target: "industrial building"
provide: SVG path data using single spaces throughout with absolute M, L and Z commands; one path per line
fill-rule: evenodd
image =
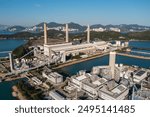
M 79 71 L 79 75 L 76 76 L 72 76 L 70 79 L 70 85 L 76 87 L 77 89 L 77 91 L 83 91 L 87 93 L 92 99 L 96 99 L 98 96 L 98 92 L 97 92 L 99 89 L 107 80 L 103 78 L 101 78 L 96 75 L 92 75 L 88 73 L 82 72 L 84 71 Z
M 74 75 L 69 78 L 68 85 L 63 88 L 64 91 L 69 93 L 67 94 L 69 95 L 73 95 L 74 93 L 72 92 L 76 92 L 76 94 L 73 99 L 77 99 L 80 97 L 80 93 L 78 92 L 83 92 L 88 95 L 88 99 L 110 100 L 121 100 L 128 99 L 129 97 L 129 91 L 130 87 L 134 87 L 135 83 L 143 83 L 143 86 L 142 91 L 140 90 L 133 91 L 134 95 L 135 93 L 134 97 L 137 99 L 143 99 L 143 97 L 139 97 L 139 91 L 142 96 L 146 95 L 148 95 L 147 90 L 149 90 L 149 82 L 150 80 L 148 80 L 145 82 L 144 82 L 147 77 L 147 75 L 149 72 L 149 70 L 147 69 L 141 69 L 137 67 L 129 66 L 121 64 L 119 64 L 119 65 L 115 63 L 116 53 L 114 52 L 110 52 L 109 61 L 109 65 L 107 66 L 96 66 L 92 69 L 91 73 L 86 73 L 86 71 L 82 70 L 77 73 L 77 75 Z M 133 77 L 132 75 L 133 73 Z
M 99 91 L 99 97 L 104 100 L 122 100 L 127 99 L 127 98 L 129 91 L 129 90 L 125 85 L 121 84 L 117 84 L 114 80 L 111 80 L 109 81 L 104 85 L 103 86 Z
M 120 72 L 121 70 L 119 68 L 120 66 L 117 66 L 115 63 L 116 53 L 114 52 L 110 52 L 110 59 L 109 66 L 103 66 L 93 67 L 91 73 L 87 73 L 84 71 L 83 70 L 78 72 L 78 74 L 71 77 L 70 80 L 69 86 L 74 86 L 77 90 L 78 92 L 81 91 L 85 92 L 92 99 L 114 100 L 115 99 L 122 100 L 127 98 L 129 91 L 128 86 L 127 86 L 122 83 L 116 82 L 120 80 Z M 98 76 L 100 75 L 101 77 Z M 121 66 L 122 67 L 122 64 Z
M 37 86 L 42 84 L 42 81 L 40 80 L 36 77 L 32 77 L 31 80 L 33 83 L 33 84 Z
M 107 42 L 103 41 L 91 43 L 90 40 L 90 27 L 88 24 L 87 33 L 87 42 L 85 43 L 80 44 L 76 45 L 75 45 L 70 42 L 69 41 L 69 35 L 68 28 L 68 24 L 66 24 L 66 41 L 64 42 L 67 42 L 62 44 L 50 45 L 48 44 L 47 35 L 47 31 L 46 24 L 44 24 L 44 55 L 45 55 L 51 58 L 55 58 L 54 57 L 56 54 L 57 52 L 57 56 L 59 54 L 61 58 L 61 62 L 66 62 L 66 56 L 71 55 L 69 54 L 76 55 L 80 53 L 78 52 L 82 52 L 88 54 L 86 53 L 95 52 L 97 50 L 103 50 L 108 48 L 109 46 L 109 44 Z
M 5 75 L 17 74 L 32 70 L 37 68 L 42 67 L 46 65 L 50 65 L 52 63 L 56 64 L 60 63 L 64 63 L 67 61 L 68 61 L 80 58 L 84 58 L 89 57 L 93 55 L 102 54 L 108 53 L 108 52 L 123 48 L 128 46 L 128 43 L 123 43 L 119 41 L 116 42 L 116 44 L 111 44 L 110 42 L 100 41 L 98 42 L 94 41 L 92 43 L 90 36 L 90 27 L 88 24 L 87 29 L 87 41 L 83 43 L 79 43 L 75 44 L 74 43 L 69 41 L 69 27 L 67 23 L 65 28 L 66 34 L 65 43 L 50 45 L 48 42 L 47 31 L 47 27 L 45 22 L 44 25 L 44 44 L 42 45 L 38 45 L 35 47 L 28 47 L 32 50 L 21 57 L 16 59 L 17 60 L 13 60 L 13 56 L 11 52 L 9 53 L 10 65 L 10 70 L 11 72 Z M 25 59 L 26 56 L 30 55 L 30 53 L 33 53 L 34 55 L 32 59 Z M 112 72 L 111 73 L 111 76 L 114 76 L 116 72 L 117 73 L 119 73 L 119 71 L 116 71 L 118 69 L 115 69 L 115 73 Z M 113 72 L 113 67 L 111 67 L 111 69 Z
M 141 90 L 140 88 L 137 92 L 133 92 L 132 97 L 133 100 L 150 100 L 150 70 L 147 75 L 146 79 L 142 80 L 141 83 Z
M 68 24 L 66 24 L 66 29 L 65 27 L 66 34 L 66 38 L 65 43 L 51 45 L 48 43 L 47 32 L 47 27 L 45 22 L 44 25 L 44 44 L 42 47 L 41 45 L 37 45 L 37 47 L 32 47 L 30 48 L 35 48 L 20 58 L 18 59 L 20 60 L 18 64 L 16 61 L 16 65 L 14 62 L 12 53 L 9 53 L 10 63 L 10 69 L 11 73 L 8 74 L 19 73 L 20 73 L 34 69 L 35 69 L 42 66 L 53 63 L 57 63 L 56 64 L 61 62 L 63 63 L 71 59 L 67 59 L 67 56 L 71 58 L 72 57 L 76 56 L 80 56 L 82 58 L 88 57 L 94 55 L 95 53 L 100 54 L 105 53 L 110 51 L 115 50 L 121 47 L 120 44 L 122 42 L 117 42 L 117 46 L 116 44 L 112 44 L 108 42 L 103 41 L 95 42 L 91 42 L 90 35 L 90 27 L 88 24 L 87 31 L 87 42 L 75 44 L 69 42 L 69 33 Z M 23 58 L 33 52 L 34 53 L 34 57 L 33 60 L 29 60 L 29 58 L 27 61 Z
M 57 90 L 53 90 L 49 92 L 49 94 L 48 98 L 51 100 L 65 100 L 67 98 Z
M 141 69 L 139 70 L 138 71 L 134 73 L 133 78 L 134 82 L 139 83 L 144 79 L 148 76 L 147 75 L 148 71 L 143 69 L 144 70 Z
M 116 60 L 116 52 L 110 52 L 109 57 L 109 65 L 107 66 L 95 66 L 93 67 L 91 72 L 93 73 L 91 74 L 100 75 L 105 78 L 108 79 L 115 79 L 113 80 L 118 81 L 120 77 L 120 70 L 115 62 Z
M 48 69 L 45 69 L 42 73 L 42 75 L 45 79 L 46 77 L 48 82 L 49 81 L 53 83 L 54 84 L 58 84 L 63 82 L 63 76 L 56 72 L 52 72 L 51 70 L 47 68 Z
M 65 90 L 70 91 L 70 93 L 76 89 L 77 92 L 79 92 L 81 91 L 86 93 L 90 98 L 91 99 L 110 100 L 116 100 L 114 99 L 122 100 L 127 98 L 129 91 L 128 87 L 123 84 L 119 84 L 115 82 L 116 81 L 112 79 L 100 78 L 99 76 L 90 74 L 91 73 L 86 73 L 80 70 L 78 74 L 71 77 L 70 76 L 69 85 L 65 87 Z M 79 96 L 78 94 L 77 98 Z M 71 89 L 73 90 L 68 90 Z

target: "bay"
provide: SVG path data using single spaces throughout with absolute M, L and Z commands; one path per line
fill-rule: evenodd
M 91 70 L 93 66 L 102 65 L 108 65 L 109 57 L 109 55 L 105 56 L 102 57 L 98 58 L 97 58 L 83 62 L 79 63 L 69 66 L 62 68 L 63 71 L 67 72 L 71 75 L 77 74 L 76 73 L 80 70 L 85 70 L 89 71 Z M 136 65 L 141 67 L 148 68 L 150 67 L 150 60 L 145 60 L 141 59 L 133 58 L 122 56 L 117 56 L 116 61 L 117 64 L 121 63 L 129 65 Z M 12 86 L 16 84 L 18 81 L 17 79 L 16 81 L 6 82 L 1 82 L 0 85 L 0 100 L 12 100 L 17 99 L 12 96 Z M 11 40 L 0 40 L 0 51 L 9 51 L 14 49 L 18 46 L 22 45 L 23 44 L 27 42 L 24 40 L 13 40 L 9 39 Z M 149 48 L 150 46 L 150 41 L 133 41 L 129 43 L 129 47 L 130 46 Z
M 15 39 L 6 39 L 4 40 L 0 40 L 0 52 L 7 51 L 11 51 L 18 47 L 19 46 L 24 44 L 28 41 L 27 40 L 21 39 L 13 40 Z M 8 56 L 8 53 L 0 53 L 0 57 L 4 57 Z
M 0 100 L 12 100 L 16 99 L 16 98 L 12 96 L 12 86 L 16 84 L 19 80 L 14 80 L 16 81 L 1 82 L 0 83 Z M 11 51 L 15 49 L 17 47 L 26 43 L 27 41 L 28 40 L 20 39 L 15 40 L 13 39 L 8 39 L 6 40 L 0 40 L 0 52 L 7 51 Z M 8 56 L 8 53 L 2 53 L 1 52 L 0 57 L 4 57 Z
M 109 55 L 105 56 L 102 57 L 98 58 L 97 58 L 90 60 L 79 63 L 65 67 L 61 69 L 62 71 L 66 72 L 71 75 L 73 75 L 77 73 L 78 71 L 83 70 L 89 71 L 91 70 L 93 66 L 106 65 L 108 65 L 109 61 Z M 149 68 L 150 66 L 150 60 L 146 60 L 142 59 L 134 58 L 123 56 L 117 56 L 116 59 L 116 63 L 118 64 L 122 63 L 123 64 L 130 65 L 134 65 L 145 68 Z M 130 48 L 132 46 L 140 48 L 150 48 L 150 41 L 130 41 L 129 44 Z M 139 55 L 145 56 L 147 55 L 141 54 Z M 140 51 L 142 50 L 137 50 Z

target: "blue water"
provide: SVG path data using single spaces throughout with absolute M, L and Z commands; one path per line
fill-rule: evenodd
M 130 41 L 129 46 L 132 47 L 130 46 L 140 48 L 144 48 L 144 50 L 138 49 L 133 48 L 132 51 L 145 52 L 147 53 L 141 53 L 131 52 L 130 54 L 141 56 L 143 56 L 150 57 L 150 41 Z
M 134 52 L 130 52 L 130 54 L 135 55 L 141 56 L 150 57 L 150 51 L 147 52 L 148 51 L 142 51 L 140 50 L 140 52 L 145 52 L 147 53 L 141 53 Z M 137 50 L 138 52 L 139 52 L 139 50 Z
M 15 34 L 15 32 L 4 31 L 0 31 L 0 35 L 3 34 L 1 35 L 6 34 L 4 35 L 8 34 L 7 35 L 11 34 Z
M 80 70 L 84 70 L 89 71 L 91 70 L 93 66 L 106 65 L 108 65 L 109 61 L 109 55 L 106 55 L 108 56 L 104 56 L 99 58 L 94 59 L 79 63 L 65 67 L 60 70 L 62 70 L 69 73 L 70 75 L 74 75 L 75 74 Z M 146 68 L 149 68 L 150 66 L 150 60 L 137 59 L 124 56 L 117 56 L 116 61 L 116 63 L 120 64 L 121 63 L 125 64 L 126 65 L 134 65 Z
M 1 82 L 0 85 L 0 100 L 15 100 L 16 98 L 12 96 L 12 86 L 16 84 L 18 81 L 18 80 L 14 81 L 9 82 L 11 81 L 5 82 Z
M 5 51 L 11 51 L 15 49 L 17 47 L 21 45 L 26 43 L 28 41 L 23 39 L 16 40 L 12 39 L 9 39 L 5 40 L 0 40 L 0 52 Z M 8 53 L 0 53 L 0 57 L 3 57 L 8 56 Z
M 94 59 L 80 63 L 69 66 L 62 68 L 62 70 L 67 72 L 71 75 L 75 74 L 80 70 L 85 70 L 90 71 L 93 66 L 102 65 L 108 65 L 109 57 L 108 55 L 103 57 Z M 149 68 L 150 66 L 150 60 L 137 59 L 133 58 L 126 57 L 122 56 L 117 56 L 116 62 L 119 63 L 121 63 L 129 65 L 136 65 L 142 67 Z M 14 99 L 16 98 L 12 97 L 11 91 L 11 87 L 15 84 L 16 84 L 17 81 L 12 81 L 10 82 L 1 82 L 0 85 L 0 100 L 5 100 Z M 10 50 L 13 49 L 18 46 L 26 42 L 22 40 L 0 40 L 0 49 L 4 51 Z M 133 41 L 128 44 L 131 46 L 140 47 L 149 48 L 150 46 L 150 41 L 148 42 L 143 42 Z
M 104 56 L 100 58 L 97 58 L 90 60 L 79 63 L 65 67 L 60 70 L 62 70 L 69 73 L 70 75 L 74 75 L 75 74 L 80 70 L 85 70 L 90 71 L 93 66 L 103 65 L 107 65 L 108 63 L 109 56 L 108 58 L 108 56 Z
M 75 64 L 70 66 L 65 67 L 60 70 L 62 70 L 69 73 L 70 75 L 74 75 L 75 74 L 80 70 L 85 70 L 89 71 L 91 70 L 93 66 L 104 65 L 108 65 L 109 61 L 109 55 L 99 58 L 94 59 L 80 63 Z M 117 56 L 116 61 L 116 63 L 120 64 L 121 63 L 128 65 L 134 65 L 146 68 L 150 68 L 150 60 L 146 60 L 134 58 L 123 56 Z M 142 48 L 150 48 L 150 41 L 130 41 L 129 44 L 129 46 L 132 46 Z M 143 54 L 139 54 L 142 55 L 143 57 Z M 150 55 L 145 55 L 148 56 Z M 147 50 L 146 52 L 148 52 Z
M 150 41 L 130 41 L 129 43 L 129 47 L 130 46 L 141 48 L 150 48 Z
M 12 100 L 17 99 L 13 97 L 12 94 L 12 86 L 16 84 L 18 81 L 17 79 L 16 81 L 6 82 L 0 82 L 0 100 L 4 100 L 4 99 L 8 100 Z M 0 40 L 0 52 L 5 51 L 11 51 L 15 49 L 17 47 L 21 45 L 26 43 L 28 41 L 26 40 L 21 39 L 23 40 L 19 39 L 21 40 L 6 39 L 8 40 Z M 0 54 L 0 57 L 3 57 L 9 55 L 7 54 Z

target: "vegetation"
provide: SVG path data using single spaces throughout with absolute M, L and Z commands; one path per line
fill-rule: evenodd
M 107 41 L 114 40 L 128 40 L 132 39 L 141 40 L 150 40 L 150 31 L 140 32 L 124 33 L 115 32 L 111 31 L 99 32 L 93 32 L 92 30 L 91 34 L 91 38 L 93 42 L 95 39 L 99 39 Z M 72 39 L 76 38 L 80 38 L 85 41 L 86 39 L 86 35 L 88 34 L 84 33 L 80 33 L 78 34 L 71 34 L 70 37 Z
M 91 34 L 91 39 L 100 38 L 98 39 L 105 40 L 120 40 L 125 39 L 127 40 L 131 39 L 146 40 L 150 40 L 150 31 L 138 32 L 123 33 L 110 31 L 98 32 L 96 32 L 92 31 Z M 20 32 L 20 33 L 5 35 L 0 35 L 0 39 L 4 39 L 5 37 L 5 39 L 10 38 L 21 39 L 19 38 L 26 39 L 32 38 L 36 39 L 43 36 L 43 32 L 37 33 L 24 32 Z M 62 38 L 60 39 L 65 38 L 65 33 L 61 31 L 53 30 L 49 30 L 48 33 L 48 37 L 51 38 L 57 39 Z M 82 40 L 86 40 L 86 36 L 87 36 L 86 32 L 82 32 L 84 33 L 70 33 L 69 38 L 70 36 L 70 40 L 72 40 L 76 38 L 81 38 Z
M 100 32 L 93 32 L 92 30 L 91 35 L 91 41 L 98 40 L 112 41 L 113 40 L 128 40 L 132 39 L 141 40 L 150 40 L 150 31 L 140 32 L 135 32 L 122 34 L 122 33 L 110 31 Z M 20 32 L 22 33 L 18 33 L 10 35 L 0 35 L 0 38 L 28 38 L 33 36 L 34 37 L 38 37 L 43 35 L 43 32 L 39 33 L 34 33 L 24 32 Z M 25 54 L 30 51 L 28 48 L 30 46 L 32 46 L 35 41 L 33 40 L 29 40 L 28 43 L 15 49 L 13 52 L 13 53 L 16 57 L 20 57 L 24 55 Z M 49 30 L 48 33 L 48 37 L 51 38 L 59 39 L 60 37 L 60 39 L 65 38 L 65 36 L 64 32 L 53 30 Z M 70 40 L 76 39 L 77 38 L 83 40 L 81 41 L 86 41 L 87 35 L 85 32 L 83 33 L 71 33 L 69 36 Z
M 42 99 L 43 94 L 42 96 L 43 92 L 41 89 L 37 89 L 29 84 L 27 81 L 22 80 L 18 82 L 17 85 L 16 85 L 19 90 L 22 94 L 24 96 L 28 99 L 30 100 L 34 99 L 32 100 L 38 100 Z
M 8 38 L 15 39 L 27 39 L 32 38 L 37 39 L 35 38 L 42 37 L 43 36 L 43 32 L 38 33 L 24 32 L 18 32 L 20 33 L 10 34 L 2 34 L 0 35 L 0 39 L 10 39 Z M 64 35 L 64 32 L 59 31 L 55 30 L 49 30 L 48 33 L 48 37 L 51 38 L 58 38 L 60 35 L 60 37 Z
M 7 39 L 11 38 L 12 39 L 22 39 L 20 38 L 25 39 L 29 39 L 27 38 L 37 36 L 37 34 L 26 32 L 18 32 L 20 33 L 10 34 L 5 35 L 7 34 L 2 34 L 1 33 L 0 38 L 4 39 L 3 38 Z
M 79 55 L 75 55 L 74 57 L 71 53 L 70 55 L 66 57 L 66 60 L 75 59 L 80 59 L 81 57 L 79 56 L 84 55 L 83 53 L 79 53 Z
M 28 47 L 32 45 L 32 43 L 30 39 L 25 45 L 22 45 L 16 48 L 13 52 L 14 56 L 18 58 L 22 57 L 24 55 L 30 51 Z M 31 54 L 32 54 L 32 53 L 31 52 Z M 28 57 L 29 57 L 29 56 L 28 55 Z
M 150 31 L 147 31 L 143 32 L 136 32 L 128 33 L 128 36 L 132 39 L 146 40 L 150 40 Z
M 127 40 L 127 36 L 123 34 L 116 32 L 110 31 L 108 32 L 92 32 L 91 34 L 91 38 L 99 38 L 103 40 L 116 40 L 117 39 L 118 41 L 119 37 L 121 37 L 122 36 L 126 38 Z

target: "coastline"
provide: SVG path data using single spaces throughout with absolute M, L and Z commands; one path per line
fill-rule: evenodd
M 125 56 L 135 58 L 137 59 L 150 60 L 150 57 L 140 56 L 134 55 L 123 53 L 117 53 L 117 55 Z
M 26 100 L 26 97 L 22 95 L 21 91 L 20 91 L 16 85 L 15 84 L 12 88 L 12 96 L 15 97 L 20 100 Z
M 98 54 L 85 58 L 78 59 L 73 61 L 71 61 L 64 63 L 60 64 L 60 65 L 53 68 L 54 70 L 62 68 L 68 66 L 82 62 L 89 60 L 95 59 L 96 58 L 105 56 L 109 54 L 108 52 L 103 54 Z
M 0 40 L 30 40 L 27 38 L 0 38 Z
M 110 54 L 108 52 L 103 54 L 98 54 L 91 56 L 87 58 L 82 58 L 77 60 L 71 61 L 64 63 L 61 64 L 53 68 L 53 70 L 55 70 L 68 66 L 72 65 L 86 61 L 90 60 L 100 57 L 102 57 Z M 117 53 L 117 55 L 125 56 L 133 58 L 146 60 L 150 60 L 150 57 L 139 56 L 133 55 L 122 53 Z
M 135 39 L 131 39 L 127 41 L 141 41 L 139 42 L 144 41 L 145 42 L 150 41 L 150 39 L 146 40 L 139 40 L 137 39 L 133 40 Z

